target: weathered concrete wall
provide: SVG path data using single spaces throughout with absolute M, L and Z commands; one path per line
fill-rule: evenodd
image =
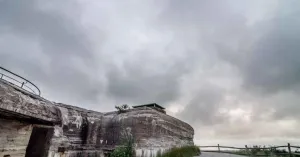
M 11 120 L 0 119 L 0 157 L 2 157 L 5 155 L 10 155 L 13 157 L 24 157 L 26 152 L 26 150 L 29 140 L 32 130 L 32 125 L 27 123 L 23 123 Z
M 163 152 L 173 147 L 176 147 L 189 145 L 193 145 L 193 138 L 194 132 L 193 128 L 189 125 L 177 119 L 155 110 L 150 108 L 144 107 L 146 108 L 133 109 L 126 111 L 128 112 L 118 114 L 117 112 L 108 113 L 104 117 L 103 125 L 105 129 L 103 134 L 105 134 L 104 139 L 107 143 L 109 145 L 119 144 L 122 130 L 129 129 L 134 137 L 137 156 L 146 157 L 155 156 L 159 152 Z
M 60 113 L 55 106 L 54 108 L 53 103 L 44 99 L 40 97 L 35 96 L 28 93 L 12 86 L 0 80 L 0 111 L 2 116 L 6 116 L 15 118 L 16 119 L 28 119 L 26 120 L 31 121 L 34 123 L 38 123 L 57 124 L 61 122 Z
M 99 138 L 100 130 L 99 132 L 102 117 L 103 113 L 94 112 L 76 107 L 71 106 L 62 104 L 56 104 L 60 111 L 62 115 L 62 125 L 58 126 L 55 126 L 54 130 L 54 134 L 51 143 L 50 152 L 48 157 L 60 156 L 60 155 L 68 157 L 78 156 L 103 156 L 103 152 L 100 148 L 100 146 L 97 142 L 98 136 Z M 59 149 L 63 149 L 63 152 L 58 152 Z
M 19 128 L 16 124 L 27 127 L 26 133 L 21 131 L 24 134 L 22 146 L 23 155 L 24 157 L 24 148 L 33 146 L 28 141 L 34 141 L 38 143 L 42 141 L 31 140 L 34 136 L 29 139 L 32 127 L 30 124 L 40 124 L 49 127 L 51 134 L 46 133 L 49 140 L 49 144 L 41 144 L 47 146 L 44 150 L 48 152 L 48 157 L 58 157 L 97 156 L 101 157 L 108 151 L 113 150 L 115 146 L 120 145 L 122 136 L 121 132 L 128 129 L 134 138 L 137 157 L 154 157 L 158 152 L 162 152 L 172 147 L 188 145 L 192 145 L 194 132 L 193 128 L 189 125 L 177 119 L 150 108 L 137 108 L 128 110 L 123 113 L 114 112 L 102 113 L 88 110 L 64 104 L 56 103 L 51 102 L 40 97 L 34 96 L 8 84 L 0 81 L 0 122 L 9 119 L 14 123 L 3 123 L 5 129 L 0 129 L 0 138 L 6 138 L 9 131 L 7 128 L 15 129 L 13 134 L 18 134 Z M 19 143 L 13 143 L 9 145 L 2 143 L 2 148 L 10 148 L 19 147 Z M 31 148 L 29 150 L 35 149 Z

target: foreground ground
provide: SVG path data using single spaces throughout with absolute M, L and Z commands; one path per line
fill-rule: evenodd
M 202 152 L 200 156 L 201 157 L 245 157 L 245 156 L 230 154 L 222 153 L 218 153 L 206 152 Z

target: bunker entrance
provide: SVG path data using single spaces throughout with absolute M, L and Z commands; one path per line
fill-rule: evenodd
M 54 129 L 55 128 L 34 126 L 29 141 L 26 151 L 26 153 L 25 157 L 43 157 L 47 156 L 50 145 L 50 141 L 52 137 L 54 132 Z

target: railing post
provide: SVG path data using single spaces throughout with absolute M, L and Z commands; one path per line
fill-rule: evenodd
M 291 146 L 290 148 L 290 143 L 288 143 L 288 145 L 289 157 L 292 157 Z
M 23 88 L 24 84 L 24 82 L 22 82 L 21 88 Z
M 218 143 L 218 151 L 220 154 L 220 145 Z

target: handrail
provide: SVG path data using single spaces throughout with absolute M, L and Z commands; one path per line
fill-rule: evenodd
M 294 148 L 298 148 L 299 150 L 300 146 L 292 146 L 292 145 L 289 147 Z
M 289 142 L 287 145 L 274 146 L 264 147 L 248 147 L 246 144 L 244 148 L 238 147 L 226 146 L 222 146 L 218 144 L 217 146 L 198 146 L 201 148 L 199 149 L 204 148 L 204 149 L 200 151 L 205 152 L 212 152 L 223 153 L 227 153 L 240 154 L 235 152 L 235 151 L 239 151 L 241 150 L 246 151 L 246 154 L 243 155 L 246 155 L 253 152 L 252 151 L 256 149 L 261 151 L 265 151 L 267 150 L 271 151 L 275 151 L 277 155 L 288 154 L 290 155 L 288 156 L 292 156 L 292 154 L 299 154 L 300 156 L 300 153 L 297 151 L 300 146 L 291 145 Z M 278 148 L 287 148 L 283 150 L 287 151 L 285 152 L 276 152 L 277 147 Z M 221 150 L 221 148 L 233 149 L 237 149 L 235 150 Z M 217 148 L 217 150 L 205 149 L 206 148 Z M 270 156 L 268 155 L 261 155 L 255 154 L 255 156 Z M 291 148 L 297 148 L 297 150 L 293 150 L 292 152 Z
M 34 84 L 30 81 L 21 76 L 10 71 L 2 67 L 0 67 L 0 69 L 5 71 L 23 80 L 23 82 L 16 80 L 16 79 L 2 73 L 0 73 L 1 76 L 0 79 L 5 80 L 3 77 L 4 76 L 17 82 L 21 84 L 19 87 L 28 91 L 31 93 L 35 94 L 40 96 L 41 94 L 40 89 Z M 34 87 L 35 87 L 38 93 L 36 93 L 33 89 L 26 85 L 26 83 L 28 83 L 32 85 Z M 14 83 L 7 80 L 5 81 L 7 81 L 14 84 Z M 24 88 L 25 86 L 26 88 L 26 89 Z
M 34 93 L 36 92 L 28 86 L 24 84 L 23 87 L 26 87 L 29 89 Z M 25 89 L 26 88 L 24 88 L 24 89 Z
M 238 147 L 227 146 L 223 146 L 219 145 L 220 146 L 198 146 L 201 148 L 222 148 L 237 149 L 246 149 L 246 148 Z M 279 148 L 286 148 L 289 146 L 285 146 L 281 145 L 283 146 L 278 146 L 264 147 L 260 147 L 259 149 L 264 149 Z M 292 146 L 292 145 L 289 147 L 294 148 L 300 148 L 300 146 Z M 249 149 L 256 149 L 258 148 L 247 147 L 248 150 Z

